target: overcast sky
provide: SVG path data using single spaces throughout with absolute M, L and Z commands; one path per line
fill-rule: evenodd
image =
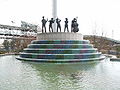
M 79 33 L 81 33 L 84 35 L 95 34 L 92 32 L 96 31 L 96 35 L 102 35 L 102 31 L 103 32 L 103 36 L 105 36 L 119 40 L 120 40 L 120 0 L 57 0 L 58 4 L 58 9 L 57 7 L 58 14 L 57 12 L 58 17 L 62 20 L 62 29 L 63 27 L 64 18 L 68 17 L 70 23 L 69 24 L 70 27 L 71 20 L 75 17 L 78 17 L 78 21 L 80 30 Z M 20 22 L 21 20 L 24 21 L 31 23 L 36 24 L 41 26 L 41 20 L 42 16 L 44 16 L 49 19 L 52 17 L 52 0 L 0 0 L 0 24 L 15 25 L 20 26 Z M 13 21 L 16 23 L 11 23 L 11 21 Z M 47 25 L 48 27 L 48 22 Z

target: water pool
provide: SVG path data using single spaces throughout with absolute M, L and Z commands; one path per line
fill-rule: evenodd
M 16 60 L 14 55 L 9 55 L 11 56 L 4 56 L 0 57 L 0 90 L 120 90 L 120 62 L 113 62 L 109 61 L 109 58 L 99 62 L 95 63 L 88 63 L 88 62 L 69 64 L 61 64 L 49 63 L 51 64 L 45 63 L 33 63 Z

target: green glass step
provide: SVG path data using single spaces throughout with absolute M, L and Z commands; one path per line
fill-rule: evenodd
M 27 49 L 29 50 L 24 50 L 25 53 L 33 53 L 46 54 L 73 54 L 86 53 L 94 53 L 98 51 L 94 49 L 89 50 L 91 49 L 86 50 L 88 49 L 83 50 L 85 49 L 79 50 L 63 50 L 59 49 L 55 50 L 46 50 L 48 49 L 42 50 L 38 49 L 37 51 L 37 49 L 33 50 L 35 49 L 31 50 Z
M 54 41 L 46 40 L 35 40 L 31 42 L 33 43 L 31 44 L 89 44 L 90 43 L 89 40 L 52 40 Z
M 39 59 L 82 59 L 93 58 L 97 58 L 102 54 L 98 53 L 84 54 L 32 54 L 22 53 L 24 54 L 20 54 L 20 57 L 24 58 L 28 58 Z
M 31 44 L 27 47 L 30 48 L 49 48 L 47 49 L 54 48 L 59 48 L 57 49 L 66 48 L 92 48 L 94 46 L 90 44 L 75 44 L 77 45 L 68 44 L 64 45 L 66 44 L 62 45 L 63 44 L 59 45 L 55 44 L 56 45 L 52 44 L 48 45 L 50 44 L 43 45 L 41 44 L 37 44 L 33 45 L 35 44 Z

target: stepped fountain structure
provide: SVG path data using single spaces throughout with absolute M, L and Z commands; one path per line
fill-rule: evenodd
M 27 61 L 43 62 L 58 63 L 66 63 L 73 62 L 96 61 L 104 59 L 101 56 L 101 52 L 98 52 L 96 48 L 93 48 L 93 47 L 88 40 L 83 40 L 83 35 L 79 33 L 75 33 L 79 31 L 77 20 L 77 18 L 75 18 L 72 20 L 71 27 L 71 31 L 70 33 L 67 29 L 68 33 L 67 31 L 66 33 L 64 28 L 64 32 L 61 32 L 61 26 L 60 24 L 61 20 L 57 18 L 57 0 L 53 0 L 53 18 L 52 17 L 49 21 L 44 18 L 44 16 L 43 15 L 42 24 L 42 33 L 38 33 L 37 36 L 37 40 L 32 41 L 28 46 L 26 49 L 24 49 L 22 53 L 21 52 L 18 58 L 17 56 L 17 59 Z M 46 24 L 47 20 L 49 23 L 49 33 L 46 33 Z M 66 18 L 65 24 L 65 28 L 68 29 L 68 19 Z M 60 32 L 58 32 L 58 27 L 60 30 Z M 56 18 L 56 23 L 53 22 L 55 22 L 54 18 L 55 20 Z M 57 28 L 56 30 L 56 25 L 57 23 Z M 52 30 L 52 31 L 50 30 L 51 28 Z M 53 25 L 53 29 L 52 27 Z M 44 31 L 43 29 L 44 27 Z
M 24 51 L 20 53 L 19 57 L 17 57 L 17 59 L 27 61 L 41 62 L 58 63 L 62 63 L 77 62 L 94 61 L 98 61 L 103 59 L 103 57 L 101 57 L 101 52 L 100 52 L 89 43 L 91 42 L 87 40 L 83 40 L 83 35 L 79 33 L 69 32 L 53 32 L 51 33 L 38 33 L 37 36 L 37 40 L 32 41 L 31 44 L 27 45 L 29 46 L 23 50 Z
M 83 35 L 79 33 L 75 33 L 79 31 L 77 20 L 75 17 L 72 21 L 71 28 L 71 32 L 65 32 L 65 29 L 64 32 L 61 32 L 61 27 L 60 22 L 62 21 L 58 19 L 57 16 L 57 0 L 53 0 L 53 18 L 50 19 L 52 20 L 49 20 L 49 33 L 46 33 L 46 23 L 48 20 L 45 20 L 44 16 L 43 15 L 42 24 L 42 33 L 38 33 L 37 36 L 37 40 L 32 41 L 28 46 L 26 49 L 24 49 L 22 53 L 21 52 L 18 58 L 17 56 L 17 59 L 27 61 L 45 62 L 49 62 L 54 63 L 52 62 L 59 63 L 57 62 L 62 63 L 74 62 L 95 61 L 102 60 L 103 58 L 101 56 L 101 52 L 98 52 L 96 48 L 93 48 L 93 47 L 88 40 L 83 40 Z M 65 24 L 65 28 L 69 29 L 68 28 L 68 19 L 66 18 Z M 58 32 L 58 27 L 60 30 L 60 32 Z M 54 19 L 56 19 L 56 23 L 53 22 L 55 21 Z M 52 23 L 53 25 L 54 28 L 52 28 Z M 56 25 L 57 23 L 57 28 L 56 30 Z M 52 30 L 52 31 L 50 30 L 51 28 Z M 43 31 L 45 30 L 45 32 Z M 44 30 L 43 29 L 44 27 Z

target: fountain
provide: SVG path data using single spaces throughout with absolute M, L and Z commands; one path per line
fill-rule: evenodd
M 102 57 L 101 56 L 101 52 L 98 52 L 96 48 L 93 48 L 93 45 L 90 44 L 90 41 L 86 40 L 83 40 L 83 35 L 79 33 L 67 32 L 55 32 L 51 33 L 38 33 L 37 36 L 37 40 L 33 40 L 28 46 L 28 47 L 24 49 L 22 53 L 19 54 L 21 55 L 17 57 L 17 59 L 27 61 L 45 62 L 58 63 L 62 63 L 74 62 L 95 61 L 101 60 L 104 58 Z
M 53 62 L 57 63 L 58 62 L 62 63 L 69 62 L 73 62 L 90 61 L 96 61 L 104 59 L 101 56 L 101 52 L 98 52 L 96 48 L 93 48 L 93 47 L 88 40 L 83 40 L 83 35 L 79 33 L 69 32 L 57 32 L 55 23 L 54 25 L 54 28 L 52 33 L 38 33 L 37 36 L 37 40 L 32 41 L 31 44 L 29 44 L 27 48 L 23 50 L 23 51 L 17 59 L 27 61 L 45 62 Z M 53 18 L 56 18 L 57 16 L 57 0 L 53 0 Z M 79 29 L 77 28 L 73 28 L 78 31 Z M 77 21 L 74 17 L 74 19 L 77 24 Z M 75 25 L 78 26 L 78 24 Z M 44 20 L 44 17 L 43 18 Z

